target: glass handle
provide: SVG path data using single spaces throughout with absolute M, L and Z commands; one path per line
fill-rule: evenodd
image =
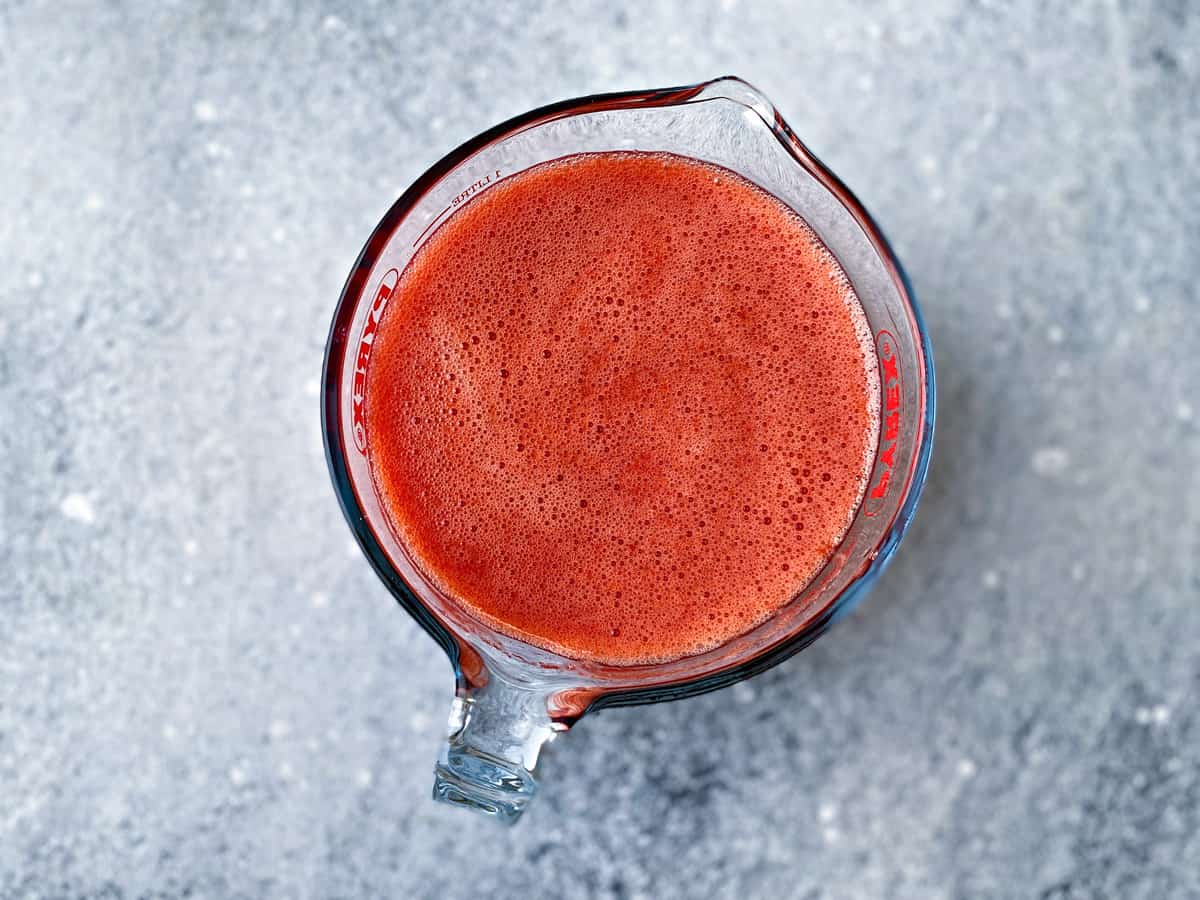
M 547 711 L 547 695 L 545 691 L 511 683 L 491 672 L 483 687 L 460 687 L 450 713 L 447 741 L 435 767 L 434 800 L 476 810 L 510 825 L 517 820 L 538 790 L 534 772 L 542 746 L 567 727 L 552 720 Z

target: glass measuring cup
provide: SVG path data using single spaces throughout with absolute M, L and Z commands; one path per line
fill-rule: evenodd
M 587 713 L 606 707 L 676 699 L 723 687 L 768 668 L 803 648 L 846 612 L 880 574 L 912 517 L 929 461 L 935 412 L 932 352 L 906 278 L 877 226 L 851 192 L 805 148 L 764 96 L 741 79 L 723 78 L 695 86 L 594 96 L 543 107 L 492 128 L 450 153 L 419 178 L 389 210 L 366 244 L 340 296 L 326 350 L 322 410 L 327 456 L 338 497 L 351 527 L 370 562 L 400 603 L 447 652 L 457 680 L 447 742 L 435 767 L 434 798 L 483 811 L 509 823 L 519 817 L 538 788 L 533 775 L 541 747 Z M 563 657 L 501 634 L 468 614 L 422 575 L 388 525 L 370 476 L 364 408 L 365 376 L 380 316 L 411 257 L 447 216 L 504 177 L 549 160 L 581 152 L 631 149 L 669 152 L 714 163 L 741 174 L 801 214 L 835 255 L 855 288 L 873 333 L 880 374 L 880 436 L 868 488 L 849 530 L 827 564 L 798 595 L 766 622 L 708 652 L 654 665 L 613 666 Z

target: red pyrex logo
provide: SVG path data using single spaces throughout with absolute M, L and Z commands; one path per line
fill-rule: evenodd
M 877 334 L 876 347 L 881 366 L 880 376 L 883 393 L 883 432 L 881 448 L 878 455 L 879 473 L 874 484 L 869 488 L 864 506 L 864 515 L 871 516 L 878 514 L 887 495 L 894 469 L 895 454 L 898 448 L 901 406 L 901 372 L 895 337 L 885 329 Z
M 400 273 L 393 267 L 385 273 L 379 283 L 360 337 L 356 358 L 353 382 L 352 415 L 354 442 L 359 452 L 365 454 L 367 449 L 364 408 L 367 366 L 383 309 L 397 286 Z

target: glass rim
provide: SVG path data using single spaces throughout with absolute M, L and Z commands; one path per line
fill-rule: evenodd
M 910 280 L 878 225 L 850 189 L 797 138 L 788 125 L 757 89 L 731 75 L 696 84 L 662 89 L 595 94 L 561 101 L 528 111 L 489 128 L 449 152 L 426 170 L 396 200 L 375 227 L 359 255 L 339 295 L 325 349 L 322 376 L 321 419 L 327 463 L 342 512 L 371 566 L 398 602 L 441 647 L 450 660 L 459 681 L 463 681 L 461 639 L 440 622 L 393 565 L 361 506 L 357 487 L 349 471 L 344 430 L 340 427 L 341 375 L 347 349 L 351 344 L 351 325 L 370 274 L 398 226 L 429 190 L 479 151 L 515 134 L 559 118 L 590 112 L 676 105 L 693 100 L 718 85 L 740 94 L 717 93 L 712 96 L 739 101 L 760 116 L 790 155 L 845 207 L 875 249 L 902 300 L 920 358 L 920 408 L 915 449 L 903 486 L 903 500 L 876 542 L 872 558 L 827 605 L 790 634 L 750 658 L 726 667 L 667 684 L 593 689 L 595 693 L 571 719 L 605 707 L 643 704 L 684 698 L 725 687 L 773 667 L 807 646 L 855 606 L 886 568 L 914 515 L 926 478 L 932 450 L 936 393 L 932 347 Z

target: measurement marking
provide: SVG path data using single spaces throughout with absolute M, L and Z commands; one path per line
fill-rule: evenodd
M 458 206 L 477 193 L 496 181 L 500 180 L 501 170 L 495 170 L 493 174 L 486 175 L 482 178 L 474 182 L 452 199 L 451 203 L 434 218 L 413 243 L 414 248 L 421 243 L 429 232 L 449 210 Z

